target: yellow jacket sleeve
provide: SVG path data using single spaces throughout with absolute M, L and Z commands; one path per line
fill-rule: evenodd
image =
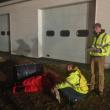
M 71 73 L 69 77 L 68 76 L 66 80 L 68 81 L 66 81 L 61 83 L 56 86 L 58 89 L 62 89 L 68 87 L 72 87 L 73 88 L 78 85 L 76 84 L 79 84 L 79 81 L 80 79 L 77 73 L 77 70 L 76 73 Z M 69 82 L 69 83 L 68 84 L 68 82 Z
M 110 51 L 110 35 L 107 35 L 104 41 L 104 44 L 101 49 L 102 53 L 108 53 L 109 55 Z

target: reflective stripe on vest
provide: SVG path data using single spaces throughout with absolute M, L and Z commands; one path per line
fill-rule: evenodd
M 103 42 L 107 34 L 105 33 L 102 38 L 101 44 L 99 45 L 103 45 Z M 97 47 L 97 44 L 98 38 L 97 36 L 94 46 Z M 100 35 L 99 34 L 99 36 L 100 36 Z

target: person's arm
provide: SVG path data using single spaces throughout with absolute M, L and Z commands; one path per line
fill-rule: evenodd
M 105 53 L 104 52 L 110 51 L 110 36 L 108 35 L 107 34 L 105 41 L 104 40 L 105 45 L 102 45 L 101 48 L 101 52 Z
M 96 37 L 94 37 L 92 43 L 92 45 L 87 49 L 89 52 L 93 52 L 97 51 L 97 48 L 95 46 Z

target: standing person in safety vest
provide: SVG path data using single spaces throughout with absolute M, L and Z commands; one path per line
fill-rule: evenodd
M 96 75 L 95 71 L 96 67 L 95 69 L 96 65 L 98 67 L 99 81 L 99 95 L 103 96 L 101 95 L 103 95 L 104 87 L 104 71 L 105 57 L 108 56 L 109 56 L 110 50 L 110 36 L 107 34 L 105 32 L 102 28 L 100 23 L 96 23 L 94 27 L 95 34 L 91 48 L 87 49 L 90 51 L 91 61 L 91 75 L 92 73 L 91 81 L 91 85 L 90 90 L 93 91 L 95 90 L 95 85 L 96 81 L 95 83 Z

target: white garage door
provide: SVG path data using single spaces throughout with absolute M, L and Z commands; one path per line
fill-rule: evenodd
M 10 33 L 9 22 L 9 15 L 7 14 L 3 14 L 5 15 L 0 15 L 0 51 L 7 52 L 9 52 L 10 48 L 9 50 L 10 47 L 9 40 Z
M 65 6 L 63 7 L 52 8 L 48 9 L 44 9 L 42 12 L 42 28 L 43 46 L 43 57 L 51 58 L 56 59 L 71 61 L 85 63 L 86 61 L 86 57 L 87 37 L 78 37 L 77 35 L 77 31 L 83 29 L 88 29 L 88 19 L 89 13 L 88 15 L 89 2 L 85 3 L 78 4 Z

